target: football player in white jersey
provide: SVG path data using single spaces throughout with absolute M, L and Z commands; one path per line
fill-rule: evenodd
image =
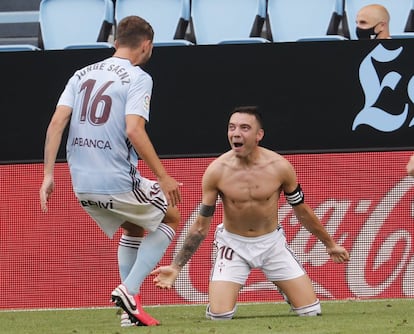
M 151 95 L 153 84 L 151 76 L 138 67 L 151 59 L 154 32 L 150 24 L 138 16 L 128 16 L 119 22 L 116 31 L 115 54 L 111 57 L 77 70 L 69 80 L 59 99 L 56 109 L 47 130 L 44 152 L 44 178 L 40 190 L 41 209 L 47 212 L 47 203 L 54 189 L 53 170 L 64 130 L 70 121 L 69 132 L 66 147 L 73 189 L 80 204 L 111 239 L 120 226 L 123 230 L 118 249 L 118 261 L 121 284 L 112 291 L 112 301 L 125 310 L 120 323 L 125 326 L 132 324 L 148 326 L 159 325 L 158 321 L 144 311 L 141 305 L 139 292 L 141 284 L 162 257 L 174 236 L 180 220 L 180 214 L 177 207 L 181 200 L 178 182 L 168 174 L 157 154 L 145 129 L 146 124 L 149 120 Z M 137 169 L 138 156 L 147 164 L 158 180 L 154 181 L 142 177 Z

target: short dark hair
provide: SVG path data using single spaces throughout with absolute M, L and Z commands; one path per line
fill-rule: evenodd
M 237 106 L 239 107 L 235 107 L 230 114 L 230 118 L 234 113 L 242 113 L 249 114 L 255 116 L 256 119 L 259 124 L 260 128 L 263 128 L 263 118 L 259 110 L 258 106 Z
M 138 16 L 132 15 L 123 18 L 117 25 L 116 34 L 116 39 L 120 46 L 124 46 L 133 48 L 139 46 L 143 40 L 149 40 L 153 41 L 154 36 L 154 32 L 152 26 L 145 20 Z

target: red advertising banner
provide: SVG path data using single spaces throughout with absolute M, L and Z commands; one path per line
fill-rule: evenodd
M 331 261 L 321 242 L 307 232 L 296 219 L 290 206 L 281 198 L 279 215 L 290 245 L 295 251 L 311 278 L 320 299 L 379 298 L 401 298 L 414 297 L 414 208 L 413 204 L 414 178 L 406 176 L 405 167 L 411 152 L 367 152 L 359 153 L 285 155 L 295 167 L 307 201 L 314 210 L 332 236 L 350 251 L 351 261 L 345 264 L 336 264 Z M 40 211 L 38 192 L 42 177 L 42 164 L 0 165 L 0 309 L 89 307 L 110 306 L 110 293 L 119 282 L 116 255 L 120 231 L 112 240 L 108 239 L 92 220 L 85 214 L 73 195 L 67 164 L 56 165 L 56 189 L 46 214 Z M 174 289 L 167 291 L 156 289 L 149 276 L 141 288 L 143 305 L 207 303 L 208 280 L 212 259 L 212 242 L 215 225 L 221 222 L 222 210 L 219 202 L 209 236 L 179 276 Z M 183 202 L 180 206 L 182 221 L 179 231 L 160 264 L 168 264 L 181 245 L 189 227 L 196 217 L 201 197 L 200 183 L 201 177 L 211 158 L 164 159 L 168 171 L 182 183 Z M 283 300 L 275 288 L 259 270 L 254 269 L 238 300 L 242 302 L 279 301 Z M 151 177 L 147 167 L 140 166 L 143 175 Z

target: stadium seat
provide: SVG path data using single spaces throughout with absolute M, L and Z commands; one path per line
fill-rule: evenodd
M 344 11 L 344 4 L 345 0 L 336 0 L 336 5 L 335 12 L 342 17 L 340 18 L 342 18 Z
M 93 43 L 79 44 L 75 44 L 69 45 L 64 47 L 64 49 L 86 49 L 105 48 L 114 48 L 114 46 L 112 43 L 106 42 L 97 42 Z
M 152 26 L 154 30 L 154 46 L 192 45 L 193 43 L 185 39 L 185 36 L 189 21 L 190 13 L 190 0 L 117 0 L 115 6 L 115 21 L 118 22 L 123 18 L 130 15 L 137 15 L 148 21 Z
M 413 0 L 362 0 L 345 0 L 344 13 L 344 35 L 351 39 L 357 39 L 356 32 L 356 15 L 360 8 L 367 5 L 375 3 L 376 4 L 380 4 L 387 8 L 390 15 L 390 34 L 395 35 L 407 32 L 414 31 L 412 22 L 413 12 Z
M 270 42 L 266 39 L 261 37 L 262 30 L 266 15 L 266 0 L 192 0 L 191 7 L 191 12 L 190 25 L 196 44 L 250 43 L 255 43 Z
M 414 38 L 414 32 L 402 32 L 404 33 L 396 34 L 392 34 L 391 37 L 393 39 L 399 39 Z
M 38 22 L 39 13 L 35 10 L 31 11 L 18 11 L 0 12 L 0 24 L 7 23 L 21 23 L 34 22 Z
M 40 4 L 39 13 L 40 31 L 39 42 L 39 46 L 45 50 L 56 49 L 63 49 L 71 45 L 83 45 L 90 44 L 92 48 L 95 42 L 107 42 L 114 22 L 114 5 L 112 0 L 42 0 Z
M 39 8 L 40 0 L 2 0 L 0 3 L 0 44 L 29 44 L 37 46 L 38 42 L 39 20 L 38 18 L 39 14 L 38 12 Z
M 336 41 L 349 40 L 345 37 L 340 35 L 324 35 L 323 36 L 319 36 L 303 37 L 296 40 L 300 42 L 307 41 Z
M 3 44 L 5 45 L 0 45 L 0 52 L 15 51 L 36 51 L 41 50 L 41 49 L 33 45 L 27 44 Z
M 341 19 L 342 5 L 342 1 L 334 0 L 268 0 L 267 17 L 267 30 L 269 34 L 269 38 L 274 42 L 291 42 L 299 40 L 331 40 L 343 40 L 342 36 L 338 35 L 338 30 Z

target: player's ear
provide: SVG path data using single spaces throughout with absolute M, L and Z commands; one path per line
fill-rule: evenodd
M 145 40 L 143 41 L 142 42 L 142 51 L 145 52 L 149 51 L 149 50 L 152 46 L 152 41 L 150 40 Z
M 261 141 L 263 139 L 264 135 L 264 129 L 259 129 L 258 133 L 257 134 L 257 141 Z

